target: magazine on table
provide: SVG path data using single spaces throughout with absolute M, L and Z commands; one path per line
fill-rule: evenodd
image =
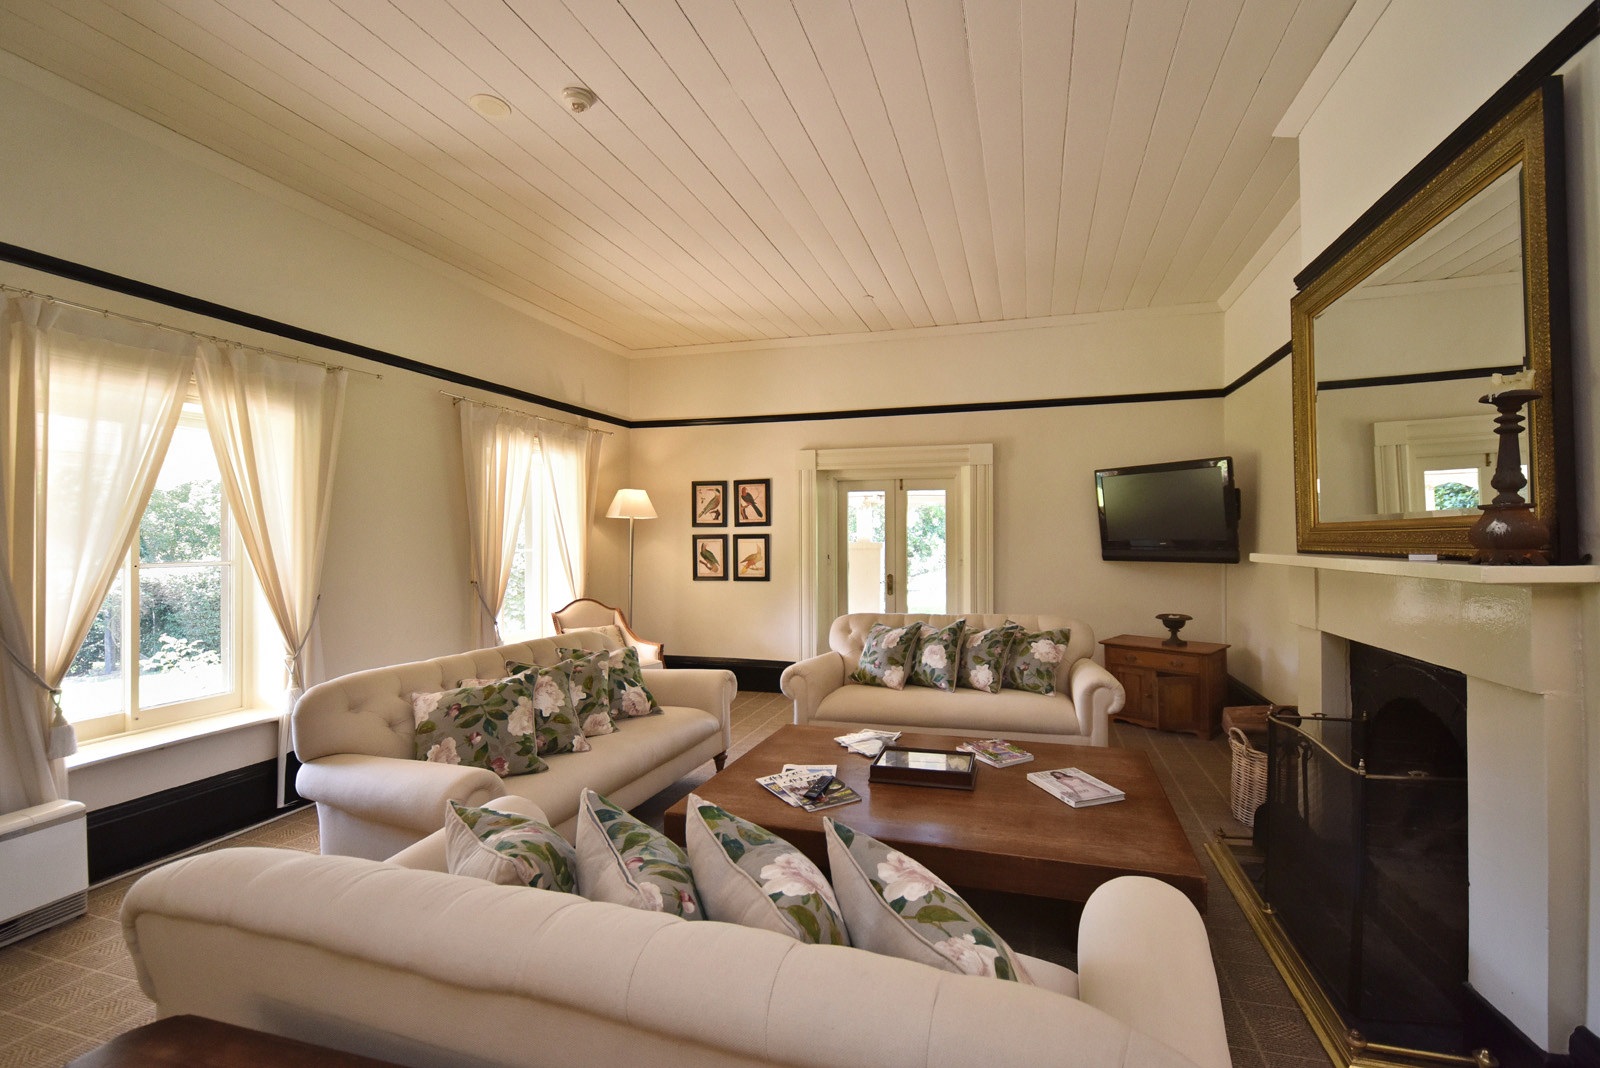
M 1034 760 L 1033 754 L 1004 739 L 995 738 L 970 741 L 956 745 L 957 750 L 971 753 L 984 763 L 994 767 L 1005 767 Z
M 1087 807 L 1123 800 L 1126 796 L 1124 792 L 1077 768 L 1073 767 L 1028 773 L 1027 779 L 1071 807 Z
M 783 771 L 759 778 L 755 781 L 791 806 L 802 808 L 809 812 L 835 807 L 861 800 L 860 795 L 834 774 L 835 765 L 786 765 Z

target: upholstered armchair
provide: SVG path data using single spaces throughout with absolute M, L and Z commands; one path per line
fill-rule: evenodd
M 614 627 L 620 631 L 621 640 L 634 647 L 638 654 L 642 667 L 664 666 L 664 644 L 643 639 L 632 631 L 622 610 L 590 598 L 579 598 L 551 614 L 555 632 L 559 634 L 569 630 Z

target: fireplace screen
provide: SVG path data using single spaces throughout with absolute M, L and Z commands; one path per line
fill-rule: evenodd
M 1441 700 L 1435 678 L 1418 676 L 1410 661 L 1400 664 L 1399 685 L 1369 697 L 1352 651 L 1352 718 L 1300 717 L 1291 712 L 1276 713 L 1269 726 L 1269 797 L 1258 818 L 1258 841 L 1265 849 L 1265 896 L 1300 953 L 1351 1026 L 1376 1042 L 1437 1048 L 1454 1045 L 1459 1035 L 1467 953 L 1467 796 L 1463 678 L 1457 699 L 1450 679 Z M 1396 681 L 1392 663 L 1375 673 Z

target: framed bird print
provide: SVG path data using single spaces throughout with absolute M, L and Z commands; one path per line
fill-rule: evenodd
M 718 535 L 693 535 L 693 580 L 724 580 L 728 578 L 727 562 L 728 534 Z
M 733 581 L 766 581 L 770 579 L 769 564 L 769 534 L 755 535 L 733 535 Z
M 699 527 L 721 527 L 726 525 L 726 505 L 727 481 L 693 481 L 692 486 L 692 504 L 691 508 L 692 526 Z
M 771 524 L 770 507 L 771 479 L 737 481 L 733 483 L 733 503 L 734 526 L 766 526 Z

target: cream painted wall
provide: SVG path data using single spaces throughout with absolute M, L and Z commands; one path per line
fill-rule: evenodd
M 1299 140 L 1302 241 L 1306 263 L 1311 260 L 1502 85 L 1589 4 L 1587 0 L 1540 0 L 1534 3 L 1462 3 L 1457 0 L 1393 0 L 1305 125 Z
M 1223 447 L 1236 458 L 1238 480 L 1245 493 L 1241 525 L 1242 564 L 1227 569 L 1226 586 L 1230 674 L 1272 701 L 1293 703 L 1299 663 L 1293 621 L 1287 617 L 1289 575 L 1282 569 L 1249 563 L 1249 552 L 1293 552 L 1295 548 L 1291 373 L 1291 361 L 1286 357 L 1229 396 L 1223 403 Z M 1244 284 L 1224 315 L 1224 355 L 1227 379 L 1232 382 L 1290 340 L 1289 305 L 1300 260 L 1299 233 L 1296 229 Z
M 988 442 L 995 446 L 995 609 L 1002 612 L 1065 613 L 1083 619 L 1100 639 L 1124 632 L 1160 633 L 1154 614 L 1175 610 L 1195 616 L 1184 635 L 1203 640 L 1221 640 L 1223 564 L 1105 562 L 1100 559 L 1092 476 L 1096 468 L 1218 454 L 1222 449 L 1220 400 L 1089 406 L 993 413 L 820 421 L 634 431 L 633 479 L 649 490 L 662 519 L 640 526 L 637 621 L 640 632 L 666 640 L 670 654 L 792 660 L 811 651 L 800 631 L 797 453 L 806 449 Z M 690 534 L 717 532 L 690 527 L 688 502 L 691 481 L 772 477 L 774 524 L 769 528 L 727 528 L 727 532 L 771 532 L 771 582 L 694 581 L 690 571 Z
M 753 345 L 641 360 L 633 367 L 631 412 L 636 420 L 808 412 L 1131 393 L 1216 387 L 1222 327 L 1215 308 L 1184 308 L 1073 317 L 1018 326 L 900 332 L 830 340 L 826 343 Z

